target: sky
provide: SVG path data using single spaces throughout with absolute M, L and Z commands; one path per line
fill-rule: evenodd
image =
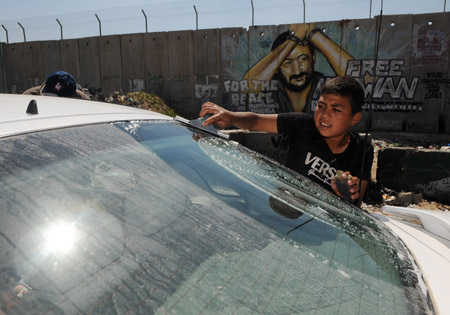
M 72 1 L 40 0 L 0 0 L 0 42 L 17 42 L 68 39 L 98 36 L 101 28 L 102 35 L 111 35 L 133 33 L 142 33 L 146 31 L 146 19 L 148 32 L 155 32 L 185 30 L 195 30 L 198 22 L 198 29 L 209 29 L 235 27 L 248 28 L 253 25 L 276 25 L 298 23 L 308 23 L 349 19 L 367 19 L 381 14 L 386 15 L 436 13 L 450 12 L 450 1 L 442 0 L 125 0 L 82 0 Z

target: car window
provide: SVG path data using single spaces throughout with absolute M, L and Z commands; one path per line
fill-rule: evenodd
M 359 209 L 349 205 L 306 179 L 233 142 L 213 137 L 203 137 L 180 125 L 166 122 L 126 122 L 55 130 L 6 138 L 0 144 L 0 204 L 2 210 L 0 224 L 0 288 L 2 295 L 1 307 L 4 312 L 74 313 L 210 313 L 316 313 L 325 314 L 371 313 L 412 314 L 430 311 L 420 274 L 404 248 L 395 237 Z

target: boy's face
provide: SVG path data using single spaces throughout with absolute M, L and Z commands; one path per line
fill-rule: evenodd
M 349 98 L 347 97 L 336 94 L 323 94 L 319 97 L 314 116 L 315 126 L 323 137 L 328 138 L 338 138 L 344 136 L 347 132 L 350 126 L 355 125 L 361 118 L 361 112 L 352 115 L 352 110 Z

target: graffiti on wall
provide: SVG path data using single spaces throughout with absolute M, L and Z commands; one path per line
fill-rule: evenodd
M 311 102 L 313 96 L 324 75 L 314 69 L 316 58 L 316 50 L 322 51 L 326 47 L 324 55 L 332 68 L 337 75 L 345 75 L 347 61 L 354 59 L 338 45 L 329 38 L 319 29 L 310 24 L 292 24 L 289 31 L 281 33 L 272 43 L 270 52 L 249 69 L 239 80 L 228 80 L 224 82 L 224 93 L 230 93 L 231 107 L 237 111 L 246 110 L 263 113 L 273 113 L 299 111 L 311 112 Z
M 450 85 L 450 79 L 444 77 L 442 72 L 429 72 L 426 74 L 426 78 L 421 78 L 421 83 L 425 85 L 426 89 L 427 93 L 426 91 L 425 99 L 440 99 L 443 97 L 442 92 L 441 86 L 444 85 Z
M 270 50 L 258 61 L 247 69 L 242 69 L 240 77 L 230 78 L 223 81 L 223 93 L 227 95 L 226 100 L 231 104 L 223 104 L 230 109 L 236 111 L 251 111 L 261 113 L 300 112 L 313 112 L 318 101 L 320 90 L 324 83 L 332 77 L 322 73 L 330 73 L 328 69 L 320 69 L 315 62 L 318 54 L 322 55 L 336 76 L 350 76 L 356 78 L 364 88 L 366 101 L 365 110 L 390 113 L 400 112 L 405 113 L 422 113 L 428 99 L 439 99 L 443 97 L 442 85 L 448 84 L 449 79 L 441 72 L 429 72 L 416 77 L 409 74 L 410 66 L 406 59 L 400 58 L 361 59 L 354 58 L 351 51 L 347 51 L 331 39 L 320 29 L 311 24 L 291 24 L 289 30 L 278 35 L 271 44 Z M 439 31 L 428 31 L 417 39 L 416 55 L 428 62 L 437 54 L 447 51 L 447 41 Z M 418 93 L 420 85 L 425 88 L 425 96 Z M 262 50 L 268 50 L 265 46 Z
M 422 103 L 414 101 L 420 77 L 415 76 L 410 79 L 404 75 L 403 68 L 405 61 L 401 59 L 397 60 L 378 60 L 370 59 L 368 60 L 350 60 L 347 65 L 346 75 L 354 77 L 359 81 L 364 88 L 366 100 L 370 100 L 364 108 L 368 110 L 370 105 L 372 111 L 383 112 L 422 112 Z

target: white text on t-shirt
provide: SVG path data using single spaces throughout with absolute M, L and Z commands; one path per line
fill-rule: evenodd
M 336 173 L 336 169 L 322 159 L 318 156 L 312 157 L 312 153 L 308 151 L 305 161 L 305 165 L 311 167 L 306 174 L 314 176 L 321 181 L 331 186 L 331 179 L 335 178 Z

